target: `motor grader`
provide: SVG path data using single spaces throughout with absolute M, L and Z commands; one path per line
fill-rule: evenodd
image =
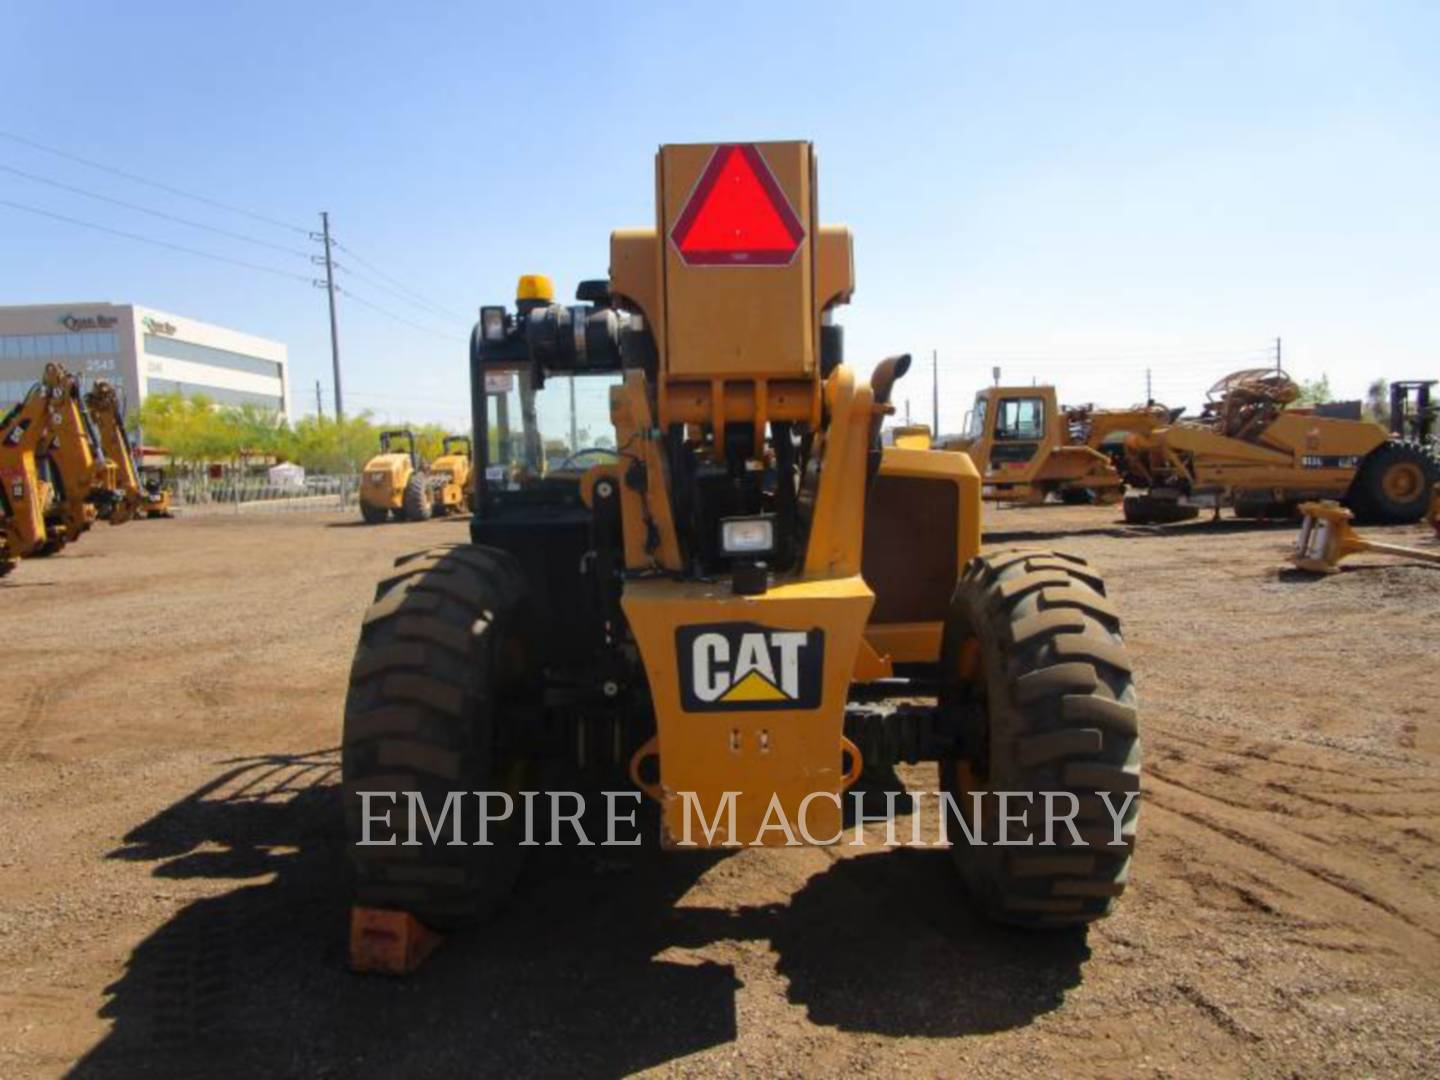
M 149 486 L 142 481 L 125 427 L 124 416 L 119 397 L 111 383 L 98 380 L 85 396 L 86 407 L 98 433 L 99 443 L 106 458 L 115 465 L 121 498 L 113 504 L 108 519 L 112 524 L 120 524 L 138 517 L 154 518 L 169 517 L 169 495 L 157 485 Z
M 656 225 L 611 233 L 608 279 L 582 283 L 573 306 L 554 303 L 529 278 L 514 306 L 485 305 L 471 336 L 469 361 L 477 468 L 469 541 L 403 556 L 383 579 L 363 622 L 346 700 L 342 785 L 359 914 L 396 910 L 438 929 L 474 923 L 504 900 L 528 851 L 519 814 L 495 817 L 486 843 L 388 843 L 374 832 L 373 801 L 387 795 L 385 820 L 401 838 L 456 791 L 519 804 L 523 793 L 622 777 L 657 803 L 662 848 L 790 843 L 767 823 L 776 807 L 814 843 L 838 843 L 846 792 L 865 770 L 934 760 L 943 792 L 975 813 L 973 845 L 951 829 L 953 858 L 977 906 L 998 920 L 1029 926 L 1074 926 L 1102 917 L 1125 888 L 1135 833 L 1139 754 L 1134 685 L 1115 606 L 1098 571 L 1073 555 L 1033 550 L 981 551 L 981 479 L 966 455 L 881 446 L 880 430 L 908 355 L 883 360 L 865 380 L 845 360 L 837 313 L 855 287 L 850 232 L 818 222 L 815 156 L 808 142 L 663 145 L 656 156 Z M 569 378 L 606 385 L 615 450 L 584 468 L 546 470 L 542 425 L 561 426 Z M 985 792 L 1074 794 L 1080 830 L 1042 848 L 1024 845 L 1038 808 L 1003 816 Z M 1113 831 L 1100 793 L 1114 793 L 1124 817 Z M 501 413 L 522 430 L 498 438 Z
M 0 495 L 0 510 L 4 519 L 4 539 L 0 562 L 7 573 L 19 558 L 52 555 L 88 529 L 99 514 L 109 517 L 121 496 L 116 487 L 116 465 L 106 459 L 99 438 L 82 399 L 78 381 L 57 363 L 47 364 L 42 377 L 0 422 L 0 476 L 4 490 Z
M 1326 415 L 1316 409 L 1296 406 L 1300 387 L 1281 370 L 1269 368 L 1238 371 L 1212 386 L 1202 415 L 1192 420 L 1181 420 L 1126 438 L 1122 471 L 1129 486 L 1138 490 L 1124 498 L 1126 521 L 1149 524 L 1183 520 L 1208 507 L 1217 514 L 1227 505 L 1241 518 L 1293 518 L 1304 501 L 1334 500 L 1343 503 L 1363 521 L 1378 523 L 1415 523 L 1426 514 L 1440 469 L 1430 451 L 1417 441 L 1388 431 L 1375 421 Z
M 1124 432 L 1157 427 L 1164 408 L 1146 407 L 1123 411 L 1107 411 L 1091 409 L 1061 410 L 1053 386 L 1008 387 L 994 386 L 979 391 L 966 418 L 964 435 L 944 441 L 943 448 L 967 453 L 983 477 L 983 497 L 988 500 L 1038 505 L 1053 494 L 1066 503 L 1114 503 L 1120 501 L 1125 485 L 1110 455 L 1112 439 Z

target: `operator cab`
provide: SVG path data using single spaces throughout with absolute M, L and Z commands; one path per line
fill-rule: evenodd
M 585 282 L 577 292 L 577 299 L 594 301 L 570 306 L 553 304 L 553 285 L 544 275 L 521 276 L 514 311 L 502 305 L 484 306 L 470 340 L 474 478 L 471 529 L 472 542 L 509 552 L 523 567 L 533 594 L 533 611 L 566 613 L 538 630 L 548 658 L 561 667 L 585 665 L 604 646 L 607 606 L 587 554 L 596 550 L 596 529 L 605 529 L 582 501 L 580 482 L 587 468 L 618 460 L 610 417 L 610 389 L 622 379 L 618 337 L 629 325 L 631 317 L 610 308 L 606 282 Z M 619 546 L 619 535 L 613 535 L 604 546 Z
M 989 449 L 984 466 L 987 472 L 1030 462 L 1036 457 L 1045 438 L 1046 402 L 1043 396 L 1025 392 L 986 390 L 977 394 L 973 408 L 969 414 L 966 435 L 972 446 L 982 447 L 989 440 Z

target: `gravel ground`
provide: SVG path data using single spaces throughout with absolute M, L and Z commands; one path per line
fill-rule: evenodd
M 345 891 L 335 788 L 340 715 L 350 651 L 374 581 L 397 553 L 464 537 L 460 521 L 368 528 L 331 515 L 208 517 L 100 528 L 58 558 L 28 561 L 0 585 L 7 702 L 0 735 L 0 1075 L 311 1075 L 885 1073 L 1012 1075 L 1434 1075 L 1440 1056 L 1440 732 L 1440 572 L 1380 559 L 1353 559 L 1338 577 L 1311 582 L 1281 569 L 1293 529 L 1199 522 L 1166 529 L 1125 528 L 1106 508 L 987 511 L 988 542 L 1064 547 L 1089 557 L 1107 573 L 1135 656 L 1147 749 L 1141 834 L 1131 886 L 1116 915 L 1084 934 L 1028 935 L 985 926 L 966 908 L 944 851 L 836 848 L 674 856 L 644 849 L 539 849 L 507 911 L 486 931 L 450 940 L 417 976 L 396 982 L 345 973 Z M 934 790 L 933 768 L 903 771 L 910 787 Z M 1419 528 L 1383 530 L 1393 542 L 1432 543 Z

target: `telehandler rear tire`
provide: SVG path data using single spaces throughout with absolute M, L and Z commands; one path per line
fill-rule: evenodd
M 940 781 L 969 819 L 972 792 L 1020 792 L 1032 798 L 1009 796 L 1010 811 L 1024 816 L 1006 830 L 1010 842 L 1031 835 L 1034 844 L 993 846 L 1001 837 L 997 798 L 990 794 L 982 799 L 977 838 L 987 842 L 972 846 L 951 822 L 952 855 L 973 902 L 994 921 L 1029 927 L 1062 928 L 1091 922 L 1108 914 L 1127 883 L 1136 832 L 1139 787 L 1140 753 L 1135 691 L 1119 623 L 1100 576 L 1080 557 L 1043 551 L 1010 550 L 972 558 L 958 584 L 944 630 L 941 661 L 945 679 L 942 707 L 970 718 L 962 733 L 962 755 L 940 761 Z M 1075 820 L 1080 846 L 1064 823 L 1054 822 L 1054 846 L 1045 845 L 1045 792 L 1074 794 L 1079 808 Z M 1120 815 L 1120 845 L 1112 845 L 1116 826 L 1099 793 L 1105 792 Z M 1070 807 L 1058 794 L 1053 803 L 1061 815 Z
M 522 620 L 526 591 L 519 565 L 504 551 L 456 544 L 397 559 L 395 571 L 381 582 L 365 618 L 351 672 L 345 711 L 342 768 L 348 855 L 355 874 L 355 898 L 359 905 L 406 910 L 434 929 L 456 929 L 485 919 L 508 897 L 523 863 L 520 789 L 526 786 L 528 764 L 517 754 L 503 749 L 501 729 L 528 681 Z M 489 827 L 490 846 L 476 846 L 479 809 L 474 792 L 509 793 L 516 807 L 509 820 Z M 409 791 L 418 794 L 430 819 L 442 830 L 435 842 Z M 441 827 L 439 823 L 450 792 L 466 793 Z M 457 809 L 463 846 L 451 846 Z M 368 824 L 361 792 L 383 793 L 370 797 Z M 489 808 L 498 816 L 503 804 L 497 795 Z
M 363 502 L 360 507 L 363 521 L 371 525 L 384 523 L 390 515 L 387 507 L 377 507 Z
M 433 513 L 433 497 L 424 476 L 417 472 L 412 474 L 407 482 L 402 499 L 402 514 L 406 521 L 416 522 L 429 520 Z
M 1429 510 L 1432 489 L 1440 479 L 1440 465 L 1420 447 L 1413 443 L 1392 440 L 1377 447 L 1364 458 L 1344 501 L 1362 521 L 1383 524 L 1411 524 L 1421 521 Z

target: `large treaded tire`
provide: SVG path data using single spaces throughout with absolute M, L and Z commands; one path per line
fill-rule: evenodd
M 414 472 L 410 477 L 406 484 L 402 499 L 402 513 L 404 520 L 412 522 L 428 521 L 433 515 L 433 497 L 425 478 L 420 472 Z
M 1135 692 L 1119 621 L 1100 576 L 1079 557 L 1047 551 L 1009 550 L 973 558 L 961 576 L 946 624 L 941 657 L 950 695 L 981 701 L 980 720 L 965 733 L 965 757 L 940 761 L 942 789 L 956 795 L 962 810 L 969 813 L 968 791 L 1036 792 L 1020 834 L 1033 830 L 1037 846 L 972 846 L 952 829 L 952 854 L 972 899 L 991 919 L 1020 926 L 1061 928 L 1090 922 L 1107 915 L 1127 884 L 1140 802 L 1133 799 L 1122 819 L 1123 846 L 1110 846 L 1115 826 L 1098 793 L 1107 790 L 1118 809 L 1127 793 L 1140 791 L 1140 751 Z M 1057 823 L 1054 846 L 1044 846 L 1042 791 L 1075 793 L 1080 806 L 1076 826 L 1085 846 L 1076 846 L 1065 825 Z M 981 827 L 989 844 L 1000 838 L 992 798 L 985 798 Z M 961 674 L 967 653 L 976 665 L 968 680 Z
M 1198 508 L 1191 506 L 1183 506 L 1173 500 L 1161 499 L 1146 495 L 1125 495 L 1122 507 L 1125 522 L 1132 524 L 1168 524 L 1195 519 L 1199 513 Z
M 1415 443 L 1392 440 L 1378 446 L 1365 457 L 1345 498 L 1345 503 L 1362 521 L 1383 524 L 1411 524 L 1421 521 L 1429 510 L 1432 489 L 1440 479 L 1440 464 Z M 1408 482 L 1397 490 L 1396 479 L 1402 477 Z
M 462 836 L 467 846 L 447 846 L 452 826 L 448 821 L 440 844 L 431 843 L 422 818 L 415 827 L 420 846 L 362 846 L 361 791 L 396 792 L 390 820 L 401 843 L 410 833 L 407 791 L 421 792 L 432 821 L 438 820 L 448 792 L 515 791 L 524 784 L 524 766 L 497 749 L 497 733 L 527 678 L 522 617 L 526 590 L 519 566 L 508 554 L 493 549 L 461 545 L 437 548 L 401 558 L 377 588 L 376 599 L 366 613 L 351 672 L 345 711 L 342 769 L 348 855 L 355 872 L 357 904 L 405 910 L 437 929 L 452 929 L 483 920 L 507 897 L 518 875 L 525 849 L 515 846 L 518 815 L 503 828 L 492 827 L 493 846 L 475 846 L 478 810 L 474 796 L 463 799 Z M 372 816 L 392 806 L 387 798 L 372 802 Z M 373 825 L 372 839 L 387 839 L 390 832 Z
M 372 525 L 384 523 L 389 518 L 389 508 L 381 507 L 362 502 L 360 508 L 363 521 Z

